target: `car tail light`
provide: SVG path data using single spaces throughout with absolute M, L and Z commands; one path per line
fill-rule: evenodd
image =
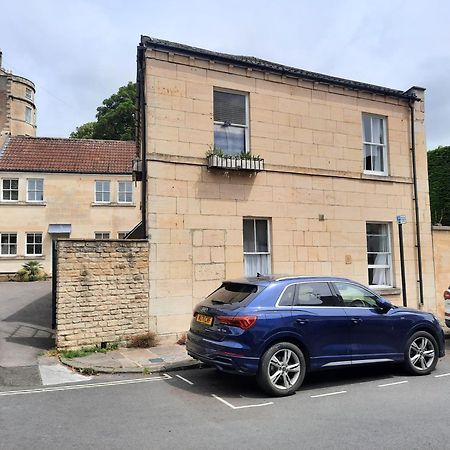
M 444 300 L 450 300 L 450 292 L 449 290 L 445 290 L 447 291 L 444 291 Z
M 246 330 L 250 328 L 256 323 L 257 317 L 255 316 L 238 316 L 234 317 L 228 316 L 220 316 L 216 318 L 220 324 L 232 326 L 240 328 Z

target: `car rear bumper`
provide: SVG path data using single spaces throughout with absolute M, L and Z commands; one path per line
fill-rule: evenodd
M 213 366 L 222 371 L 247 375 L 254 375 L 258 372 L 259 358 L 237 354 L 238 350 L 235 346 L 227 345 L 227 342 L 215 342 L 204 338 L 189 331 L 187 334 L 186 349 L 188 354 L 192 357 L 200 361 Z

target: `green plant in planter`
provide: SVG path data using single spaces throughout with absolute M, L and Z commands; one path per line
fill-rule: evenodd
M 34 260 L 32 260 L 22 265 L 24 266 L 16 273 L 16 279 L 19 281 L 32 281 L 45 280 L 48 276 L 44 270 L 42 264 Z
M 206 157 L 213 156 L 224 157 L 225 155 L 224 150 L 219 147 L 211 145 L 210 145 L 208 150 L 206 153 Z

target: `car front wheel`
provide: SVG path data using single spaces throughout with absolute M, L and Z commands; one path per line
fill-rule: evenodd
M 407 342 L 405 352 L 405 366 L 408 371 L 409 372 L 415 375 L 426 375 L 432 372 L 435 368 L 439 358 L 438 351 L 438 346 L 434 337 L 430 334 L 424 331 L 420 331 L 413 334 Z
M 301 385 L 305 376 L 306 365 L 304 356 L 301 350 L 293 344 L 288 342 L 280 342 L 270 347 L 263 355 L 257 377 L 258 384 L 264 391 L 271 395 L 278 396 L 286 396 L 294 393 Z

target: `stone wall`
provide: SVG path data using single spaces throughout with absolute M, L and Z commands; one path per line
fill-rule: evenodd
M 142 334 L 149 330 L 148 309 L 148 276 L 149 254 L 147 241 L 127 240 L 68 240 L 57 240 L 58 262 L 57 267 L 57 309 L 56 343 L 59 350 L 122 340 L 129 336 Z
M 436 296 L 438 307 L 439 318 L 443 320 L 444 318 L 444 311 L 443 292 L 450 284 L 450 227 L 446 226 L 433 226 L 433 246 L 434 256 L 435 274 Z

